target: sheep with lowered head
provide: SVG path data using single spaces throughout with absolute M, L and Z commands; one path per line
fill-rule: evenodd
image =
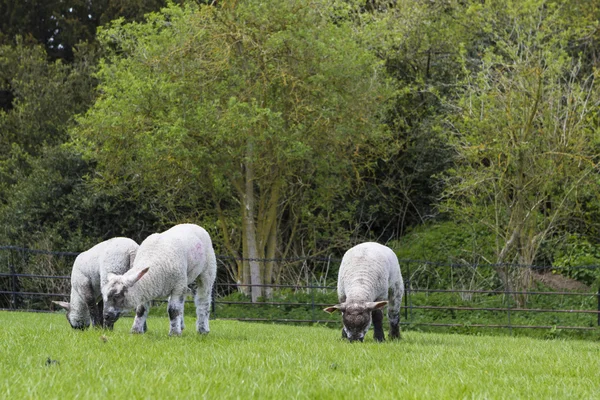
M 362 342 L 372 322 L 374 326 L 374 341 L 384 341 L 383 320 L 383 308 L 387 303 L 390 328 L 390 339 L 400 339 L 400 309 L 404 288 L 398 260 L 394 252 L 386 246 L 372 242 L 366 242 L 349 249 L 343 256 L 338 275 L 338 296 L 340 304 L 325 308 L 324 311 L 331 313 L 335 311 L 341 311 L 343 323 L 342 337 L 352 342 L 357 340 Z
M 209 317 L 212 287 L 216 276 L 216 259 L 209 234 L 202 227 L 192 224 L 179 224 L 164 232 L 151 235 L 143 241 L 138 250 L 133 267 L 124 275 L 110 275 L 108 282 L 102 289 L 104 304 L 104 318 L 111 327 L 123 312 L 134 309 L 136 313 L 131 333 L 144 333 L 147 329 L 146 320 L 151 299 L 169 296 L 168 305 L 168 313 L 170 320 L 170 335 L 180 335 L 184 327 L 184 301 L 188 291 L 188 286 L 196 282 L 194 291 L 197 317 L 197 332 L 202 333 L 209 333 Z
M 84 329 L 90 326 L 90 319 L 93 326 L 98 327 L 103 325 L 102 316 L 102 310 L 96 302 L 101 298 L 101 287 L 107 283 L 109 273 L 122 274 L 129 270 L 135 258 L 138 244 L 129 238 L 117 237 L 100 243 L 77 256 L 72 269 L 70 302 L 58 301 L 52 302 L 67 310 L 67 319 L 73 328 Z

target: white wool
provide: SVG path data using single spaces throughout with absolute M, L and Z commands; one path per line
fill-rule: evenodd
M 68 313 L 68 318 L 72 325 L 77 324 L 89 325 L 90 311 L 87 304 L 89 300 L 96 302 L 101 298 L 101 288 L 107 281 L 107 277 L 109 273 L 123 274 L 129 270 L 133 263 L 138 246 L 136 242 L 128 238 L 116 237 L 97 244 L 88 250 L 79 254 L 76 259 L 72 268 L 71 279 L 70 309 Z
M 188 285 L 194 283 L 199 276 L 196 298 L 198 317 L 198 331 L 208 332 L 208 315 L 212 286 L 216 277 L 216 258 L 209 234 L 202 227 L 192 224 L 180 224 L 164 232 L 151 235 L 143 241 L 138 250 L 133 267 L 123 276 L 111 276 L 108 283 L 102 290 L 106 309 L 108 305 L 108 312 L 121 312 L 137 308 L 139 311 L 134 322 L 133 332 L 143 333 L 149 300 L 169 296 L 169 309 L 175 307 L 180 314 L 177 326 L 171 330 L 171 334 L 181 334 L 179 324 L 183 324 L 183 300 L 188 292 Z M 115 293 L 124 293 L 123 304 L 115 304 Z M 123 286 L 128 289 L 123 291 Z
M 400 339 L 400 310 L 404 287 L 398 260 L 394 252 L 388 247 L 372 242 L 366 242 L 358 245 L 348 250 L 343 257 L 338 274 L 338 295 L 340 304 L 323 309 L 327 312 L 341 311 L 343 323 L 342 337 L 352 341 L 363 341 L 371 323 L 374 323 L 374 340 L 379 341 L 385 340 L 382 324 L 383 316 L 381 309 L 387 304 L 388 314 L 388 319 L 390 326 L 390 339 Z
M 383 245 L 372 242 L 367 242 L 358 245 L 347 251 L 343 257 L 338 274 L 338 294 L 340 302 L 359 303 L 388 300 L 389 287 L 397 287 L 402 289 L 396 292 L 395 296 L 401 298 L 403 294 L 403 280 L 401 275 L 397 257 L 391 249 Z

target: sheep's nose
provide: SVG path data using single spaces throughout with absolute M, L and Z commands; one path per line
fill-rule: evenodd
M 108 311 L 103 313 L 103 324 L 105 328 L 112 329 L 115 323 L 119 316 L 119 313 L 115 311 Z

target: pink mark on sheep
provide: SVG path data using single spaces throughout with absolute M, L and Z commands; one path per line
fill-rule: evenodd
M 204 253 L 202 244 L 201 242 L 197 242 L 194 248 L 194 255 L 200 258 L 203 254 Z

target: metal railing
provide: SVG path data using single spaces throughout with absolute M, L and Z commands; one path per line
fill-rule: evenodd
M 401 260 L 401 266 L 405 281 L 405 292 L 402 308 L 402 324 L 411 329 L 505 329 L 512 333 L 514 329 L 544 329 L 578 331 L 600 331 L 600 292 L 585 288 L 579 290 L 561 289 L 515 290 L 516 284 L 508 280 L 502 283 L 498 277 L 498 269 L 547 271 L 547 268 L 511 265 L 456 265 L 414 260 Z M 327 315 L 322 309 L 336 302 L 335 285 L 330 276 L 323 276 L 325 266 L 318 263 L 327 263 L 327 273 L 337 270 L 331 264 L 339 265 L 339 259 L 323 258 L 304 258 L 314 264 L 311 271 L 300 271 L 292 284 L 258 285 L 270 289 L 274 298 L 264 298 L 254 303 L 239 292 L 247 292 L 252 285 L 231 283 L 224 272 L 220 274 L 213 291 L 213 318 L 263 322 L 340 325 L 340 317 Z M 54 310 L 51 300 L 69 299 L 70 278 L 68 273 L 77 253 L 33 250 L 11 246 L 0 247 L 0 310 L 16 310 L 46 312 Z M 230 257 L 217 256 L 221 263 L 236 261 Z M 260 260 L 282 264 L 298 260 Z M 585 266 L 588 271 L 600 272 L 597 266 Z M 44 274 L 45 266 L 52 272 Z M 441 282 L 448 287 L 441 287 Z

